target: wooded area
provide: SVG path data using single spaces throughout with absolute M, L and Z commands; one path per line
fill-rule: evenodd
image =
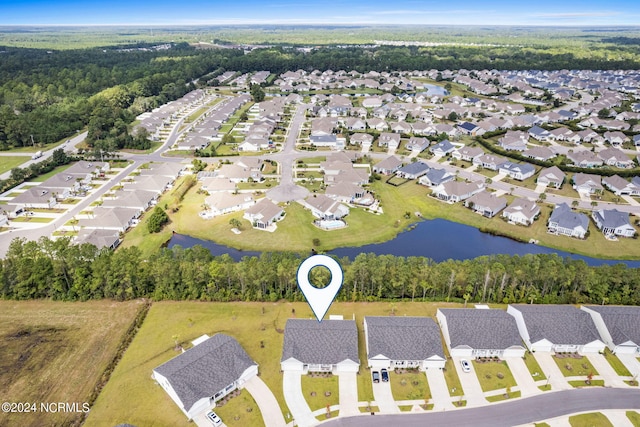
M 118 300 L 129 300 L 142 297 L 159 300 L 248 301 L 304 300 L 296 281 L 297 268 L 305 255 L 289 253 L 264 253 L 259 257 L 245 257 L 236 263 L 229 255 L 214 257 L 204 247 L 164 249 L 145 260 L 137 247 L 98 251 L 91 245 L 73 246 L 67 238 L 54 241 L 44 238 L 37 242 L 14 240 L 6 257 L 0 264 L 0 297 L 4 299 L 27 299 L 46 298 L 71 301 L 108 298 Z M 339 301 L 422 300 L 504 303 L 535 303 L 640 304 L 640 269 L 627 268 L 624 264 L 590 267 L 583 261 L 562 258 L 555 254 L 545 254 L 518 256 L 497 255 L 462 261 L 451 260 L 437 263 L 423 257 L 400 257 L 362 253 L 352 260 L 346 258 L 338 259 L 344 271 L 344 284 L 337 297 Z

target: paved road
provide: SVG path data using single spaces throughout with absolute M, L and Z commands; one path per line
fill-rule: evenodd
M 580 412 L 597 411 L 611 409 L 640 409 L 640 390 L 634 389 L 594 388 L 586 388 L 555 392 L 549 392 L 536 396 L 493 405 L 467 409 L 416 414 L 362 416 L 346 418 L 342 418 L 324 423 L 328 427 L 369 427 L 398 426 L 409 427 L 444 426 L 505 427 L 525 424 Z

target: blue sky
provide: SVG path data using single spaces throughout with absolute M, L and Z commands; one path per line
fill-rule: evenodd
M 159 0 L 155 1 L 143 0 L 86 1 L 74 0 L 0 0 L 0 25 L 109 25 L 126 24 L 131 25 L 246 24 L 370 24 L 483 25 L 607 25 L 640 25 L 640 2 L 636 0 L 531 0 L 523 2 L 516 0 L 492 0 L 484 1 L 458 0 L 454 1 L 376 0 L 335 0 L 331 1 L 277 0 L 241 0 L 237 1 L 205 0 Z

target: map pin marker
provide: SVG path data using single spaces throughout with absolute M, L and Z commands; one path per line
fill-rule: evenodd
M 338 262 L 326 255 L 314 255 L 303 261 L 299 267 L 297 274 L 297 280 L 299 286 L 318 321 L 321 322 L 336 296 L 342 286 L 343 278 L 343 272 Z M 328 285 L 323 288 L 316 288 L 310 282 L 308 276 L 311 269 L 318 266 L 327 268 L 331 274 L 331 279 Z

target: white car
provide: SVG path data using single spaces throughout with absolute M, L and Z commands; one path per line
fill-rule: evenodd
M 463 372 L 468 373 L 471 371 L 471 367 L 469 362 L 465 359 L 463 359 L 460 361 Z
M 220 426 L 222 425 L 222 421 L 216 413 L 212 411 L 209 411 L 206 415 L 207 419 L 211 422 L 213 426 Z

